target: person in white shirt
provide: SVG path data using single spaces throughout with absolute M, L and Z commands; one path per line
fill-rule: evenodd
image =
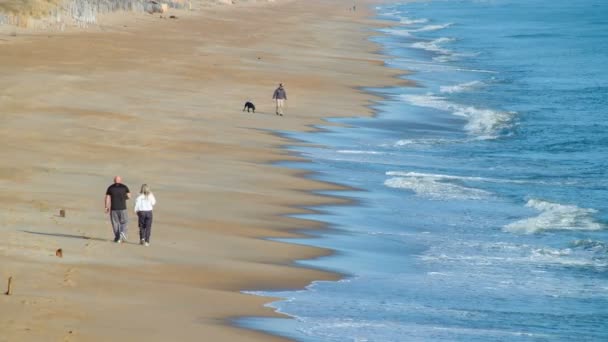
M 149 246 L 150 241 L 151 229 L 153 218 L 153 208 L 156 203 L 156 200 L 153 193 L 151 192 L 150 188 L 147 184 L 143 184 L 141 187 L 140 193 L 135 202 L 135 206 L 134 210 L 138 217 L 138 223 L 140 235 L 140 244 L 142 245 Z

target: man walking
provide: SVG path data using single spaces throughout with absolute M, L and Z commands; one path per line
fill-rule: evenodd
M 277 89 L 274 91 L 273 98 L 276 102 L 276 115 L 284 116 L 283 115 L 283 111 L 285 100 L 287 100 L 287 95 L 282 83 L 280 83 Z
M 127 240 L 127 221 L 128 223 L 126 200 L 131 198 L 130 190 L 126 185 L 122 184 L 122 180 L 120 176 L 116 176 L 114 179 L 114 184 L 110 185 L 107 189 L 104 204 L 105 202 L 105 212 L 110 214 L 110 217 L 115 237 L 113 242 L 120 243 Z

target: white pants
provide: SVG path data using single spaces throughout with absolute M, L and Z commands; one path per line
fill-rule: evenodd
M 284 104 L 285 100 L 283 99 L 276 99 L 276 114 L 278 114 L 282 115 L 283 113 Z

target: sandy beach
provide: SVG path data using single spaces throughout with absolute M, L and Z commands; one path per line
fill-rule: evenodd
M 0 295 L 0 341 L 168 341 L 279 341 L 284 339 L 230 326 L 231 317 L 278 315 L 262 305 L 273 299 L 240 294 L 242 290 L 303 287 L 313 280 L 338 279 L 340 275 L 293 266 L 293 260 L 328 255 L 331 251 L 269 241 L 262 238 L 296 236 L 301 229 L 324 228 L 320 223 L 287 217 L 291 214 L 308 212 L 301 207 L 338 202 L 342 200 L 314 195 L 311 191 L 341 187 L 306 179 L 301 171 L 271 165 L 278 160 L 300 160 L 280 147 L 290 143 L 273 131 L 304 131 L 330 117 L 371 115 L 372 96 L 356 89 L 361 86 L 381 86 L 400 82 L 374 51 L 376 47 L 367 40 L 377 22 L 370 20 L 363 1 L 351 12 L 352 1 L 306 0 L 205 7 L 193 12 L 174 11 L 179 19 L 172 20 L 146 14 L 119 14 L 101 19 L 99 27 L 82 30 L 6 33 L 0 35 L 0 187 L 0 289 L 4 292 L 7 278 L 13 277 L 13 295 Z M 158 200 L 150 248 L 138 245 L 137 223 L 131 212 L 130 244 L 112 244 L 112 231 L 103 203 L 104 192 L 118 174 L 136 195 L 142 182 L 150 184 Z M 279 82 L 283 82 L 289 95 L 285 117 L 275 116 L 271 93 Z M 258 108 L 255 114 L 241 112 L 245 100 L 252 99 Z M 62 259 L 54 255 L 57 248 L 64 250 Z M 59 217 L 59 209 L 64 209 L 67 217 Z

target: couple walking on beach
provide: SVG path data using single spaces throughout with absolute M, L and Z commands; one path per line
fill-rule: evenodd
M 132 197 L 129 189 L 126 185 L 122 183 L 122 177 L 116 176 L 113 184 L 108 187 L 106 193 L 104 201 L 105 207 L 105 212 L 109 214 L 114 234 L 114 242 L 119 243 L 127 240 L 127 228 L 128 218 L 126 201 Z M 156 204 L 156 200 L 154 195 L 147 184 L 142 184 L 139 195 L 136 199 L 135 203 L 134 210 L 138 217 L 138 221 L 140 240 L 140 245 L 149 246 L 153 216 L 153 208 Z

